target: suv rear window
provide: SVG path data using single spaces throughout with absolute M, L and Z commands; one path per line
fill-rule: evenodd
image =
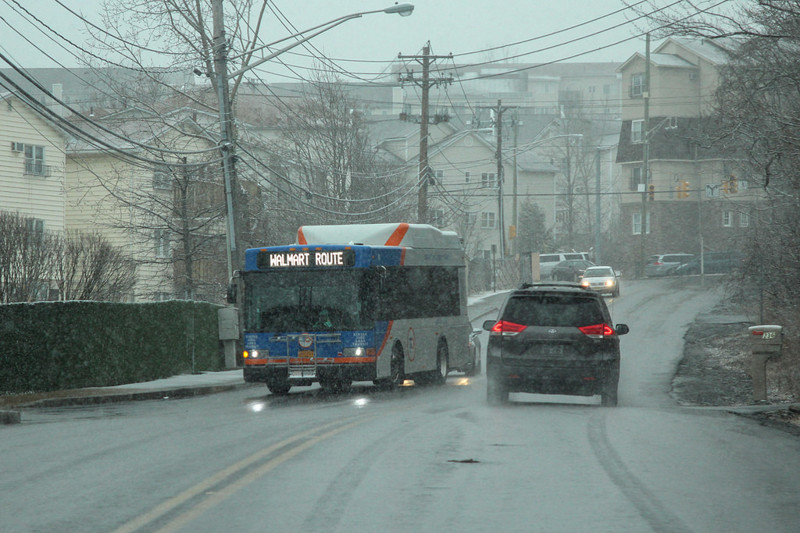
M 692 258 L 692 255 L 680 254 L 676 254 L 672 255 L 667 255 L 663 256 L 663 262 L 678 262 L 682 263 L 686 262 Z
M 581 253 L 566 253 L 568 254 L 564 254 L 565 261 L 566 260 L 583 260 L 585 256 Z
M 518 324 L 530 326 L 579 327 L 598 324 L 605 322 L 601 308 L 597 299 L 580 295 L 560 294 L 537 294 L 533 295 L 521 295 L 513 297 L 509 300 L 501 319 Z

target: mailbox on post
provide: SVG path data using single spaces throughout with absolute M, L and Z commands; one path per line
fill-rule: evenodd
M 751 369 L 750 373 L 753 381 L 753 398 L 754 402 L 767 402 L 766 374 L 766 364 L 769 358 L 780 356 L 782 345 L 782 326 L 778 325 L 758 325 L 749 327 L 749 342 L 752 354 Z

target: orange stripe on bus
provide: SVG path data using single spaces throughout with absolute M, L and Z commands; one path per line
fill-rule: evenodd
M 385 246 L 399 246 L 409 228 L 409 223 L 400 223 L 398 226 L 386 242 Z
M 363 363 L 374 363 L 377 358 L 375 357 L 321 357 L 317 360 L 324 360 L 326 364 L 340 364 Z M 290 358 L 289 362 L 290 364 L 314 366 L 315 363 L 314 358 Z M 285 365 L 288 361 L 285 359 L 270 359 L 266 361 L 268 365 L 279 364 Z M 322 364 L 318 362 L 316 364 L 319 365 Z

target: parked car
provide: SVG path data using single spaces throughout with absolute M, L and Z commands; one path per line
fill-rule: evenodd
M 595 266 L 594 263 L 584 259 L 577 259 L 573 260 L 568 260 L 560 262 L 552 269 L 551 276 L 552 280 L 568 281 L 577 282 L 583 274 L 586 269 L 592 266 Z
M 584 252 L 561 252 L 557 253 L 540 254 L 539 261 L 540 279 L 545 280 L 551 278 L 552 270 L 558 263 L 568 260 L 577 260 L 581 259 L 588 260 L 589 253 Z
M 729 273 L 738 268 L 742 265 L 743 256 L 740 252 L 730 251 L 722 252 L 707 252 L 703 254 L 703 272 L 707 274 L 725 273 Z M 675 271 L 675 275 L 699 274 L 701 269 L 701 257 L 697 256 L 690 261 L 678 267 Z
M 619 336 L 629 332 L 628 325 L 620 324 L 613 327 L 609 311 L 602 295 L 585 289 L 577 284 L 527 284 L 509 293 L 500 311 L 498 320 L 487 320 L 482 327 L 490 332 L 487 348 L 487 400 L 492 404 L 508 402 L 510 392 L 591 396 L 599 394 L 603 405 L 616 406 L 620 366 Z
M 681 265 L 686 263 L 694 258 L 694 254 L 682 253 L 676 253 L 674 254 L 659 254 L 650 256 L 644 269 L 644 272 L 647 277 L 653 277 L 664 276 L 674 274 L 675 269 Z
M 615 297 L 620 295 L 620 281 L 614 269 L 610 266 L 594 266 L 586 269 L 581 280 L 581 285 L 586 288 L 602 294 L 610 294 Z

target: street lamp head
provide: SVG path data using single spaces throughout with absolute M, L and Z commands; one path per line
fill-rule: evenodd
M 383 10 L 386 14 L 398 14 L 405 17 L 411 15 L 414 9 L 414 5 L 407 3 L 397 4 L 396 4 Z

